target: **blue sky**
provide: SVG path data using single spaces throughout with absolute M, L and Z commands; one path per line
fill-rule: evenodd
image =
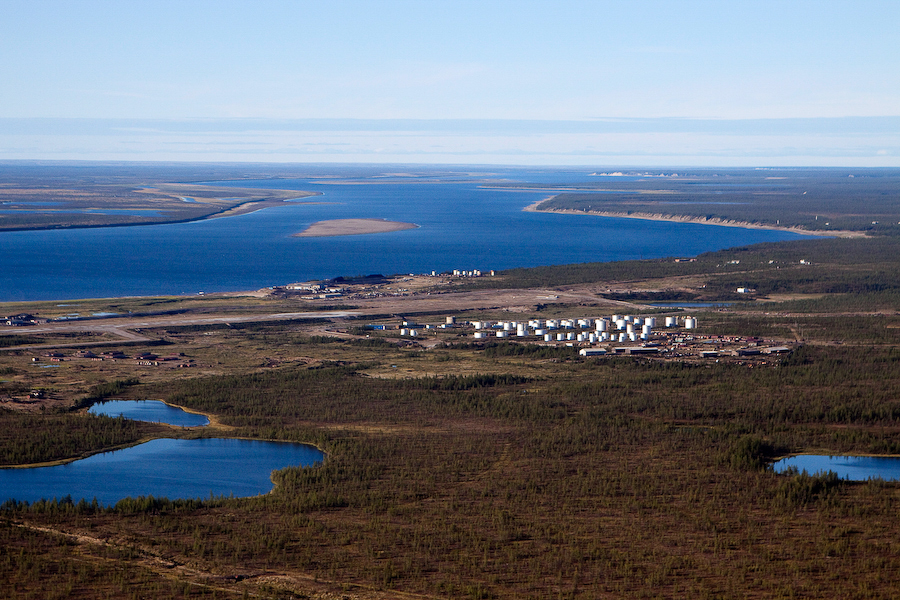
M 0 2 L 0 159 L 231 160 L 253 161 L 761 166 L 786 165 L 900 166 L 900 1 L 671 2 L 383 1 L 107 2 L 91 1 Z

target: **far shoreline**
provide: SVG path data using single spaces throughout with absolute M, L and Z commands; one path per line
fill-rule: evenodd
M 729 227 L 778 231 L 787 232 L 801 235 L 821 237 L 858 238 L 868 237 L 865 232 L 858 231 L 842 230 L 813 231 L 797 227 L 788 227 L 717 218 L 695 217 L 684 215 L 657 213 L 602 211 L 587 211 L 571 209 L 538 209 L 539 205 L 554 197 L 549 197 L 535 202 L 525 207 L 523 211 L 532 212 L 566 214 L 635 219 L 679 223 L 687 223 L 724 226 Z
M 304 198 L 322 195 L 322 192 L 309 192 L 302 191 L 292 193 L 288 199 L 249 199 L 230 207 L 221 209 L 205 215 L 194 217 L 134 222 L 117 222 L 78 224 L 22 225 L 15 225 L 7 227 L 0 227 L 0 233 L 9 232 L 34 231 L 68 231 L 73 230 L 165 225 L 185 224 L 249 214 L 263 209 L 284 206 L 288 203 L 295 205 L 314 205 L 333 204 L 328 202 L 306 201 L 298 201 Z

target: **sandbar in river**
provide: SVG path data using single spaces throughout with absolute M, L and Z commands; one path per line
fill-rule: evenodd
M 418 228 L 418 224 L 371 218 L 356 218 L 354 219 L 340 219 L 320 221 L 312 224 L 303 231 L 294 235 L 298 237 L 322 237 L 365 234 L 390 232 Z

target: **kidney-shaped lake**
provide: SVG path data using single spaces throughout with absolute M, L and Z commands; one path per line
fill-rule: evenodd
M 312 466 L 321 462 L 325 455 L 313 446 L 295 443 L 216 438 L 191 440 L 173 439 L 157 439 L 126 449 L 94 455 L 84 459 L 59 466 L 18 469 L 0 469 L 0 501 L 11 499 L 33 502 L 43 499 L 61 498 L 70 495 L 76 502 L 83 498 L 89 501 L 96 498 L 101 505 L 111 506 L 123 498 L 145 496 L 189 499 L 216 496 L 248 497 L 267 493 L 273 489 L 271 474 L 274 470 L 296 466 Z

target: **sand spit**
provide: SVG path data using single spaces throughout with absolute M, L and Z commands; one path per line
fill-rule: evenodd
M 752 229 L 759 229 L 783 231 L 804 235 L 847 238 L 862 238 L 867 237 L 865 232 L 857 231 L 829 230 L 813 231 L 795 227 L 788 227 L 717 218 L 710 218 L 656 213 L 570 210 L 562 209 L 540 209 L 539 205 L 547 199 L 543 199 L 528 206 L 523 211 L 597 216 L 623 218 L 628 218 L 685 223 L 705 224 Z
M 359 218 L 355 219 L 341 219 L 321 221 L 311 224 L 306 230 L 294 235 L 298 237 L 321 237 L 383 233 L 418 228 L 418 224 L 370 218 Z

